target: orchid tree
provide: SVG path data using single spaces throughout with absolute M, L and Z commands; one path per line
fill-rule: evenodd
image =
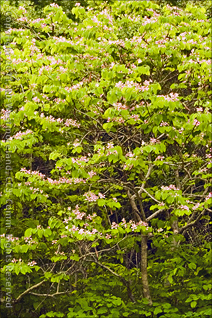
M 2 252 L 9 256 L 2 260 L 2 305 L 9 296 L 13 307 L 4 311 L 5 318 L 9 309 L 11 317 L 205 317 L 211 316 L 210 301 L 211 284 L 207 281 L 210 274 L 210 228 L 211 198 L 210 186 L 211 174 L 211 81 L 210 22 L 203 7 L 190 3 L 183 9 L 166 5 L 162 9 L 153 1 L 116 1 L 111 4 L 90 1 L 85 9 L 78 2 L 72 10 L 75 20 L 68 18 L 62 8 L 53 3 L 44 8 L 44 18 L 32 18 L 23 5 L 16 10 L 17 28 L 9 28 L 2 35 L 1 121 L 1 153 L 11 155 L 11 170 L 2 173 L 2 190 L 1 204 L 3 213 L 1 235 Z M 4 277 L 9 270 L 12 278 L 12 294 L 8 295 Z M 5 217 L 8 205 L 11 209 L 11 224 Z M 8 95 L 13 107 L 8 110 L 7 105 Z M 8 66 L 11 70 L 8 80 Z

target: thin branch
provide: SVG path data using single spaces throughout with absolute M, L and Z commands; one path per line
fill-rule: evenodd
M 100 266 L 104 268 L 110 272 L 115 276 L 120 278 L 122 282 L 126 285 L 128 292 L 129 297 L 134 304 L 135 302 L 135 300 L 130 288 L 129 282 L 125 280 L 122 276 L 118 274 L 105 265 L 101 264 L 101 263 L 94 259 L 94 262 Z
M 202 216 L 203 216 L 205 212 L 205 208 L 199 215 L 196 219 L 196 220 L 186 225 L 179 229 L 178 233 L 184 235 L 187 229 L 192 226 L 196 224 L 199 220 L 201 217 Z
M 158 210 L 151 215 L 146 219 L 147 223 L 149 221 L 158 215 L 165 210 L 163 209 L 159 209 L 161 210 Z
M 162 202 L 159 201 L 155 198 L 148 192 L 143 188 L 143 191 L 151 198 L 156 202 L 160 204 Z
M 58 295 L 70 293 L 72 293 L 72 291 L 68 290 L 69 291 L 61 292 L 57 292 L 53 294 L 44 294 L 40 293 L 42 294 L 38 293 L 31 292 L 29 293 L 36 296 L 45 297 L 54 297 Z
M 44 283 L 45 282 L 47 281 L 45 280 L 42 281 L 37 284 L 32 286 L 26 290 L 21 294 L 20 294 L 16 300 L 16 302 L 20 300 L 24 295 L 28 293 L 32 290 L 38 287 Z

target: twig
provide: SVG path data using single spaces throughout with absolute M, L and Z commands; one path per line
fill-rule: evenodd
M 45 280 L 42 281 L 37 284 L 32 286 L 26 290 L 21 294 L 17 297 L 16 302 L 20 300 L 24 295 L 28 293 L 32 290 L 38 287 L 44 283 L 45 282 L 47 281 Z

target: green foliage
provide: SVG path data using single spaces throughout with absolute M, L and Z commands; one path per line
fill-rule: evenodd
M 36 1 L 36 12 L 30 2 L 2 2 L 1 14 L 5 18 L 10 15 L 12 21 L 10 27 L 3 28 L 1 40 L 2 49 L 1 60 L 1 142 L 2 165 L 11 167 L 9 172 L 4 168 L 1 177 L 1 249 L 4 256 L 1 261 L 2 281 L 2 299 L 3 307 L 9 290 L 4 276 L 12 276 L 11 302 L 13 307 L 9 317 L 155 317 L 179 318 L 194 317 L 209 317 L 211 313 L 211 262 L 210 230 L 211 196 L 210 188 L 211 172 L 211 89 L 210 22 L 207 15 L 208 4 L 176 3 L 179 7 L 164 5 L 155 1 L 142 1 L 70 2 L 66 7 L 63 0 L 53 3 L 46 1 Z M 145 237 L 147 241 L 148 266 L 145 265 Z M 145 286 L 146 270 L 150 291 L 148 295 Z M 3 318 L 8 316 L 6 305 L 3 309 Z M 11 109 L 7 111 L 10 98 Z

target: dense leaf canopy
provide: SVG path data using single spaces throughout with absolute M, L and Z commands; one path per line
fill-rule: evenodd
M 8 17 L 13 17 L 13 27 L 7 27 L 1 38 L 1 121 L 2 187 L 1 205 L 2 211 L 1 244 L 3 256 L 1 261 L 2 279 L 2 293 L 1 297 L 3 317 L 32 317 L 168 317 L 174 318 L 199 317 L 203 318 L 211 315 L 211 286 L 209 278 L 211 274 L 210 226 L 211 200 L 210 184 L 211 176 L 211 94 L 210 23 L 204 6 L 188 3 L 185 8 L 158 5 L 155 1 L 117 1 L 97 3 L 86 1 L 86 5 L 74 4 L 70 16 L 55 3 L 45 7 L 41 18 L 33 15 L 30 6 L 10 7 L 3 1 L 2 13 L 13 9 Z

